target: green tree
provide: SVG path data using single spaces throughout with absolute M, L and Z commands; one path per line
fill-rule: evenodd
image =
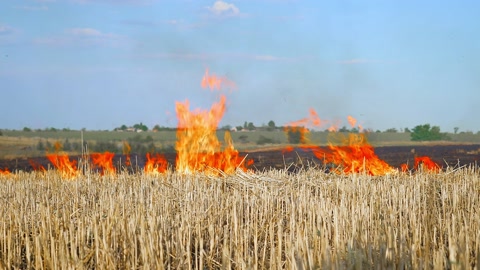
M 247 129 L 251 131 L 256 129 L 255 128 L 255 127 L 253 123 L 251 122 L 249 122 L 247 126 Z
M 69 142 L 68 138 L 66 138 L 63 144 L 63 150 L 66 151 L 71 151 L 72 149 L 72 144 Z
M 246 143 L 250 142 L 248 140 L 248 136 L 244 134 L 243 133 L 240 137 L 239 135 L 239 139 L 241 143 Z
M 161 128 L 157 123 L 153 128 L 152 130 L 156 132 L 160 131 L 161 129 Z
M 43 140 L 39 140 L 39 142 L 37 144 L 37 150 L 41 151 L 45 151 L 45 143 L 44 145 Z
M 267 125 L 267 129 L 268 131 L 272 131 L 275 130 L 276 126 L 274 121 L 272 120 L 270 120 Z
M 396 133 L 399 131 L 395 128 L 389 128 L 385 130 L 385 132 L 390 133 Z
M 23 129 L 24 132 L 30 132 L 33 130 L 29 129 L 31 128 L 25 127 Z
M 288 143 L 293 144 L 298 144 L 302 143 L 302 132 L 298 129 L 293 129 L 289 128 L 287 132 L 287 135 Z
M 454 127 L 454 134 L 457 134 L 459 130 L 459 127 Z
M 148 127 L 141 122 L 142 123 L 137 124 L 136 123 L 133 127 L 138 130 L 147 131 L 148 131 Z
M 449 139 L 448 137 L 445 133 L 441 133 L 440 131 L 440 127 L 436 126 L 430 126 L 430 124 L 425 124 L 423 125 L 418 125 L 412 129 L 412 131 L 410 135 L 412 141 L 427 141 L 442 140 Z
M 259 145 L 272 144 L 274 143 L 274 140 L 271 138 L 266 137 L 262 135 L 260 135 L 257 141 L 258 146 Z

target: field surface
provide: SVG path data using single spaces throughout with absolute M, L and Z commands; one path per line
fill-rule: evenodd
M 442 167 L 457 167 L 471 165 L 478 165 L 480 158 L 480 144 L 444 144 L 439 145 L 387 146 L 377 147 L 374 149 L 379 158 L 385 161 L 391 166 L 395 168 L 400 168 L 400 165 L 405 163 L 411 166 L 414 164 L 414 158 L 418 156 L 429 156 L 431 159 Z M 284 148 L 271 147 L 269 148 L 260 148 L 248 151 L 242 151 L 241 155 L 249 159 L 253 160 L 253 164 L 249 168 L 255 171 L 261 171 L 273 168 L 278 169 L 285 169 L 303 167 L 323 167 L 325 164 L 319 159 L 314 156 L 310 151 L 298 147 L 287 153 Z M 7 168 L 11 171 L 31 171 L 34 169 L 32 164 L 41 165 L 46 168 L 51 167 L 51 164 L 46 157 L 37 157 L 35 158 L 20 158 L 0 160 L 0 168 L 4 169 Z M 118 170 L 127 169 L 130 171 L 141 171 L 145 164 L 145 156 L 133 154 L 130 157 L 132 161 L 132 165 L 127 167 L 123 165 L 126 159 L 126 155 L 115 155 L 113 162 Z M 165 153 L 164 155 L 168 162 L 170 167 L 175 168 L 176 153 Z M 81 156 L 71 156 L 71 158 L 79 160 Z M 325 146 L 318 149 L 329 149 Z
M 222 177 L 211 177 L 200 174 L 183 175 L 172 172 L 156 175 L 120 173 L 112 177 L 89 173 L 67 181 L 54 171 L 43 173 L 21 173 L 0 176 L 0 269 L 276 269 L 478 269 L 480 262 L 480 174 L 473 166 L 437 173 L 418 171 L 414 173 L 396 173 L 380 177 L 373 177 L 359 174 L 347 175 L 328 174 L 316 169 L 301 170 L 293 175 L 284 170 L 249 173 L 239 171 L 235 174 Z

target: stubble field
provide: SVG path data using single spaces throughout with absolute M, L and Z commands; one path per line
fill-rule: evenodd
M 87 173 L 71 180 L 64 180 L 57 171 L 22 173 L 0 175 L 0 268 L 7 269 L 133 269 L 218 269 L 222 268 L 255 269 L 381 269 L 394 268 L 459 269 L 478 268 L 480 264 L 480 175 L 476 167 L 463 167 L 435 173 L 420 170 L 414 173 L 394 173 L 376 177 L 359 174 L 346 175 L 328 174 L 313 168 L 290 174 L 285 170 L 274 170 L 254 173 L 239 171 L 235 174 L 213 177 L 198 173 L 189 175 L 172 172 L 157 175 L 120 173 L 113 176 L 102 176 L 92 173 Z

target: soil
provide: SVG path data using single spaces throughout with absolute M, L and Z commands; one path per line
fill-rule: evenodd
M 411 165 L 414 164 L 414 158 L 418 156 L 428 156 L 434 161 L 444 167 L 456 167 L 468 165 L 478 166 L 480 157 L 480 144 L 473 144 L 469 145 L 440 145 L 418 146 L 390 146 L 376 147 L 375 152 L 379 158 L 383 160 L 393 167 L 399 168 L 401 164 L 406 163 Z M 248 160 L 253 159 L 253 164 L 249 168 L 259 171 L 271 169 L 286 169 L 290 171 L 295 171 L 302 167 L 311 166 L 323 166 L 322 161 L 316 158 L 310 151 L 295 147 L 292 151 L 287 152 L 282 149 L 273 149 L 259 150 L 240 153 Z M 38 157 L 36 158 L 20 158 L 8 160 L 0 160 L 0 168 L 12 171 L 33 171 L 36 167 L 41 166 L 48 168 L 52 166 L 46 157 Z M 145 157 L 143 156 L 132 154 L 131 159 L 133 166 L 126 168 L 132 171 L 142 169 L 145 163 Z M 170 166 L 174 166 L 176 155 L 175 153 L 166 153 L 164 155 Z M 124 155 L 116 155 L 113 162 L 119 167 L 126 159 Z M 80 159 L 76 155 L 70 159 Z M 325 146 L 323 149 L 328 150 Z

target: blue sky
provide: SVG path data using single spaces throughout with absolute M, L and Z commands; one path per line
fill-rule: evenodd
M 228 108 L 220 125 L 242 125 L 246 120 L 259 126 L 271 120 L 280 125 L 308 116 L 309 108 L 315 109 L 321 119 L 346 122 L 347 115 L 353 115 L 363 127 L 372 129 L 403 128 L 429 123 L 451 132 L 455 126 L 462 131 L 476 131 L 480 130 L 480 5 L 479 1 L 411 1 L 367 0 L 363 1 L 241 0 L 210 1 L 174 0 L 0 0 L 0 128 L 9 129 L 35 128 L 108 129 L 142 122 L 147 125 L 176 126 L 175 102 L 189 99 L 191 108 L 207 108 L 218 99 L 218 93 L 201 89 L 200 83 L 206 68 L 217 75 L 226 77 L 237 84 L 235 91 L 227 91 Z

